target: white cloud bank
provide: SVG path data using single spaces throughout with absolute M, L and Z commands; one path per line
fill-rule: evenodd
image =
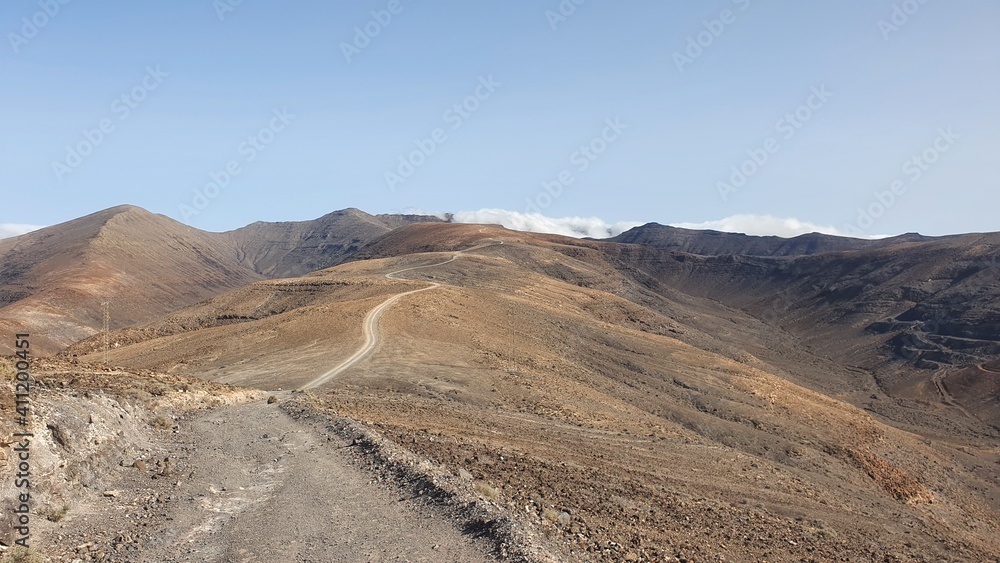
M 553 218 L 536 213 L 525 213 L 495 209 L 482 209 L 477 211 L 465 211 L 454 213 L 453 220 L 458 223 L 487 224 L 498 224 L 509 229 L 530 232 L 555 234 L 579 238 L 583 237 L 606 238 L 615 236 L 631 228 L 643 224 L 636 222 L 622 222 L 610 224 L 596 217 L 575 217 Z
M 0 223 L 0 239 L 17 236 L 43 228 L 41 226 L 18 224 Z
M 818 225 L 813 223 L 792 218 L 780 218 L 767 215 L 738 214 L 723 219 L 698 223 L 680 223 L 670 224 L 674 227 L 697 230 L 712 230 L 760 236 L 774 236 L 789 238 L 810 233 L 818 233 L 837 236 L 873 239 L 888 237 L 892 235 L 863 235 L 853 234 L 831 226 Z
M 606 238 L 615 236 L 636 226 L 644 224 L 639 222 L 622 222 L 610 224 L 598 218 L 570 217 L 554 218 L 535 213 L 523 213 L 498 209 L 483 209 L 476 211 L 466 211 L 455 213 L 452 220 L 459 223 L 499 224 L 509 229 L 521 231 L 556 234 L 574 237 Z M 831 226 L 826 226 L 791 218 L 780 218 L 768 215 L 738 214 L 719 220 L 696 223 L 674 223 L 669 226 L 695 230 L 711 230 L 760 236 L 776 236 L 788 238 L 813 232 L 838 236 L 859 236 Z M 863 235 L 859 238 L 884 238 L 891 235 Z

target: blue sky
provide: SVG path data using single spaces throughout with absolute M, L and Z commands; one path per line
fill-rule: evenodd
M 0 130 L 0 231 L 17 232 L 17 225 L 50 225 L 121 203 L 135 204 L 206 230 L 228 230 L 258 220 L 304 220 L 350 206 L 374 213 L 409 211 L 462 212 L 468 220 L 526 211 L 553 217 L 595 217 L 608 224 L 650 221 L 782 234 L 816 228 L 864 236 L 917 231 L 928 234 L 999 230 L 1000 186 L 996 170 L 1000 141 L 1000 5 L 990 0 L 861 0 L 814 2 L 731 0 L 696 2 L 566 0 L 456 1 L 384 0 L 349 2 L 234 0 L 117 1 L 13 0 L 0 3 L 0 103 L 4 125 Z

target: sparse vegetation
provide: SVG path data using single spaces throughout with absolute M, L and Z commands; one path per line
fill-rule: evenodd
M 124 390 L 121 394 L 124 398 L 139 404 L 147 404 L 152 398 L 152 394 L 144 390 L 132 387 Z
M 0 563 L 45 563 L 43 557 L 33 548 L 14 547 L 0 555 Z
M 148 421 L 151 426 L 155 428 L 164 430 L 172 428 L 174 424 L 173 420 L 169 416 L 159 413 L 155 413 Z
M 541 517 L 546 521 L 550 523 L 556 523 L 559 519 L 560 511 L 556 510 L 552 508 L 547 507 L 542 510 Z
M 147 390 L 152 396 L 161 397 L 166 395 L 173 391 L 172 387 L 162 383 L 156 382 L 151 384 L 150 384 Z
M 10 435 L 12 434 L 14 417 L 10 415 L 9 411 L 13 409 L 13 401 L 12 388 L 15 376 L 15 371 L 6 358 L 0 360 L 0 447 L 6 447 Z
M 500 493 L 498 489 L 483 481 L 476 481 L 473 486 L 476 491 L 485 498 L 491 501 L 497 501 L 500 497 Z
M 14 381 L 15 371 L 9 363 L 7 359 L 2 359 L 0 362 L 0 382 L 7 386 Z
M 44 506 L 37 512 L 51 522 L 59 522 L 64 519 L 71 509 L 71 505 L 68 503 L 64 503 L 55 507 L 51 506 Z

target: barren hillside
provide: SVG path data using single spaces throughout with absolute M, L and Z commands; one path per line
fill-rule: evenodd
M 311 221 L 274 223 L 260 222 L 223 234 L 234 247 L 240 263 L 269 278 L 282 278 L 299 276 L 343 262 L 369 242 L 397 228 L 416 222 L 436 222 L 441 220 L 432 216 L 410 215 L 370 215 L 354 208 L 334 212 Z
M 312 221 L 281 223 L 258 223 L 223 234 L 201 231 L 133 206 L 120 206 L 18 237 L 0 241 L 0 326 L 12 332 L 35 333 L 38 353 L 52 354 L 103 329 L 103 303 L 107 301 L 112 329 L 148 322 L 212 296 L 266 278 L 297 276 L 342 262 L 368 242 L 400 226 L 423 221 L 440 221 L 434 217 L 406 215 L 370 215 L 354 209 L 335 212 Z M 0 342 L 0 352 L 10 352 L 8 344 Z
M 830 348 L 817 350 L 812 334 L 749 306 L 765 272 L 807 267 L 800 259 L 711 258 L 671 254 L 677 265 L 638 259 L 661 250 L 512 232 L 495 227 L 426 224 L 391 232 L 357 254 L 363 259 L 296 279 L 264 281 L 217 297 L 160 321 L 114 333 L 113 363 L 270 389 L 302 387 L 333 368 L 366 343 L 363 327 L 370 312 L 395 294 L 439 284 L 395 301 L 375 322 L 376 343 L 370 354 L 325 385 L 312 408 L 355 419 L 404 448 L 470 477 L 492 504 L 524 514 L 572 560 L 662 560 L 666 558 L 758 560 L 829 560 L 861 557 L 882 560 L 988 559 L 1000 556 L 1000 546 L 988 531 L 1000 527 L 1000 486 L 995 477 L 1000 457 L 1000 437 L 988 418 L 973 418 L 938 397 L 898 398 L 878 377 L 826 352 L 865 337 L 865 327 L 886 312 L 857 305 L 835 315 L 816 329 L 842 334 Z M 867 261 L 853 267 L 847 254 L 838 279 L 877 269 Z M 701 265 L 714 261 L 728 266 L 714 283 L 702 275 Z M 890 259 L 909 260 L 903 249 L 885 249 Z M 99 348 L 92 340 L 75 348 L 80 354 Z
M 98 332 L 103 324 L 102 302 L 109 301 L 112 327 L 120 327 L 146 321 L 226 290 L 243 286 L 263 277 L 237 264 L 226 244 L 206 234 L 136 207 L 121 206 L 66 223 L 0 242 L 0 326 L 7 332 L 29 332 L 34 334 L 38 353 L 54 353 L 74 342 Z M 9 353 L 9 342 L 0 342 L 0 350 Z

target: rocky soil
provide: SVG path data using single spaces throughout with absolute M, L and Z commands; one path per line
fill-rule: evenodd
M 295 400 L 206 382 L 156 374 L 101 370 L 46 360 L 36 366 L 38 406 L 32 456 L 36 501 L 32 507 L 32 550 L 27 553 L 10 548 L 14 535 L 6 518 L 0 531 L 0 561 L 383 561 L 553 561 L 518 522 L 480 496 L 464 478 L 390 444 L 352 420 L 336 418 L 308 406 L 315 401 L 302 394 Z M 0 466 L 0 493 L 5 502 L 13 497 L 10 459 Z

